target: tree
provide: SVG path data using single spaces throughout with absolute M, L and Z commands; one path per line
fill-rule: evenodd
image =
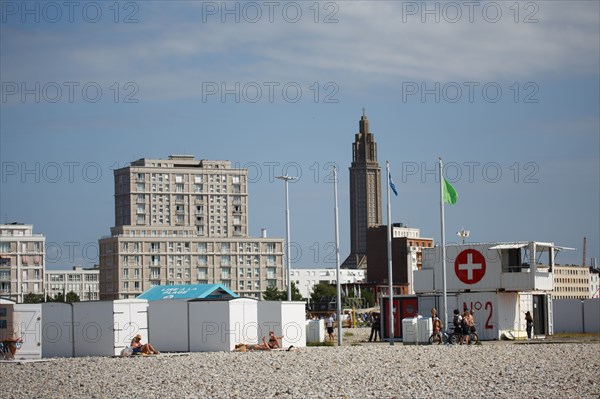
M 73 302 L 79 302 L 80 300 L 79 296 L 75 292 L 71 291 L 67 293 L 66 298 L 66 302 L 72 303 Z
M 23 298 L 23 303 L 39 303 L 43 302 L 44 298 L 45 297 L 41 294 L 27 293 Z
M 63 293 L 62 292 L 58 292 L 60 293 L 55 294 L 53 300 L 52 298 L 52 302 L 65 302 L 65 298 Z
M 273 301 L 283 301 L 287 300 L 287 287 L 285 290 L 279 291 L 274 287 L 268 287 L 263 294 L 263 299 Z M 302 301 L 303 298 L 299 291 L 294 282 L 292 282 L 291 287 L 292 301 Z
M 276 287 L 272 286 L 273 287 L 267 287 L 267 288 L 263 294 L 263 299 L 266 300 L 271 301 L 275 301 L 280 300 L 280 294 Z
M 304 299 L 300 293 L 294 282 L 291 282 L 291 299 L 294 301 L 300 301 L 304 300 Z M 287 289 L 285 292 L 285 299 L 287 299 Z
M 326 302 L 328 303 L 334 300 L 337 296 L 336 286 L 324 283 L 319 283 L 313 287 L 313 291 L 311 295 L 311 302 L 316 303 Z
M 367 302 L 369 307 L 371 307 L 375 306 L 376 301 L 375 299 L 375 295 L 369 290 L 361 290 L 361 295 Z

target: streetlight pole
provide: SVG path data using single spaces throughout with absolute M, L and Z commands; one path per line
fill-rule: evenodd
M 341 296 L 341 280 L 340 267 L 339 244 L 338 208 L 337 181 L 337 168 L 335 164 L 333 168 L 334 186 L 334 212 L 335 234 L 336 267 L 336 296 L 338 328 L 338 346 L 342 346 L 342 320 L 341 315 L 342 311 Z
M 280 180 L 284 180 L 285 184 L 285 194 L 286 210 L 285 209 L 286 216 L 286 248 L 287 246 L 286 255 L 287 259 L 286 264 L 287 293 L 287 300 L 290 301 L 292 300 L 291 289 L 291 281 L 290 274 L 291 270 L 290 247 L 290 225 L 289 210 L 288 187 L 288 181 L 297 179 L 297 177 L 293 177 L 286 175 L 283 176 L 276 176 L 276 178 Z

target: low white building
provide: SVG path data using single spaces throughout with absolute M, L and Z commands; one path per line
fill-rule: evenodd
M 572 265 L 560 265 L 556 264 L 554 270 L 554 287 L 552 295 L 553 299 L 578 299 L 582 300 L 591 298 L 592 282 L 592 276 L 590 268 L 584 266 Z
M 337 273 L 335 268 L 309 269 L 303 269 L 297 268 L 290 271 L 290 279 L 295 284 L 303 298 L 309 298 L 315 285 L 322 283 L 327 284 L 337 284 Z M 365 269 L 340 269 L 340 284 L 348 284 L 361 283 L 365 281 Z
M 53 270 L 45 270 L 46 293 L 52 298 L 61 293 L 66 296 L 66 294 L 72 291 L 78 295 L 81 301 L 95 300 L 99 300 L 99 270 L 97 267 L 93 268 L 83 268 L 79 266 L 74 266 L 71 271 L 67 269 Z

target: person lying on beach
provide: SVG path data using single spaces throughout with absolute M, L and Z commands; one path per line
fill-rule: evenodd
M 142 354 L 140 355 L 159 354 L 161 353 L 153 347 L 149 342 L 145 344 L 141 344 L 141 337 L 140 333 L 133 338 L 131 342 L 132 354 L 137 355 Z
M 264 343 L 256 344 L 239 343 L 237 344 L 236 344 L 233 351 L 236 352 L 244 352 L 256 350 L 271 350 Z
M 238 352 L 245 352 L 255 350 L 267 351 L 276 350 L 284 350 L 280 345 L 278 340 L 285 336 L 275 336 L 274 332 L 270 330 L 269 335 L 269 341 L 265 341 L 265 337 L 262 337 L 262 343 L 256 344 L 248 344 L 242 343 L 236 344 L 233 351 Z M 287 351 L 295 351 L 298 349 L 293 346 L 288 347 L 290 348 L 284 349 Z

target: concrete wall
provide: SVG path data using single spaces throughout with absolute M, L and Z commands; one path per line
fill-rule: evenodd
M 238 298 L 227 301 L 192 301 L 188 302 L 189 326 L 189 351 L 196 352 L 231 351 L 237 343 L 248 343 L 253 344 L 258 343 L 257 300 L 245 298 Z
M 188 301 L 180 300 L 168 299 L 170 300 L 159 300 L 149 302 L 148 316 L 149 341 L 158 350 L 164 352 L 189 352 L 189 346 Z
M 600 298 L 595 298 L 582 301 L 577 299 L 557 299 L 553 300 L 553 305 L 554 333 L 600 333 Z
M 554 333 L 583 333 L 583 316 L 581 300 L 577 299 L 553 299 L 553 309 Z
M 54 302 L 42 303 L 42 358 L 59 357 L 73 357 L 74 353 L 72 307 L 71 303 Z
M 600 333 L 600 298 L 595 298 L 589 299 L 583 301 L 584 327 L 584 332 L 589 333 Z
M 307 339 L 306 336 L 305 307 L 305 303 L 297 301 L 293 302 L 279 301 L 259 301 L 258 307 L 259 341 L 264 335 L 267 341 L 269 331 L 274 331 L 276 336 L 283 336 L 280 343 L 284 349 L 290 346 L 301 347 L 305 347 Z

